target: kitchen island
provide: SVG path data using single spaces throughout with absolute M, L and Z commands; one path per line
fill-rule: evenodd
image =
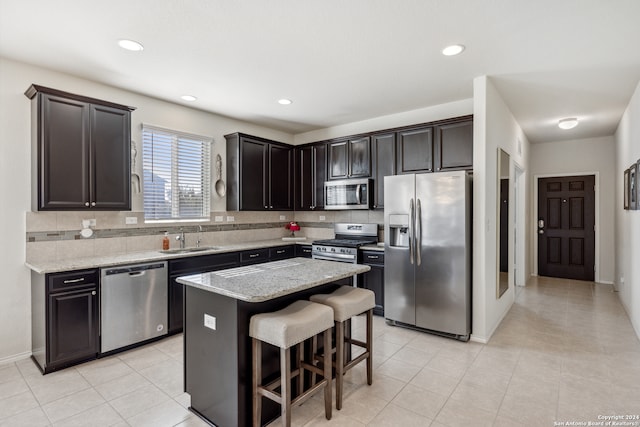
M 247 426 L 251 424 L 251 341 L 249 335 L 249 320 L 254 314 L 278 310 L 297 300 L 308 299 L 311 294 L 332 292 L 338 285 L 333 282 L 371 270 L 369 266 L 301 258 L 284 260 L 180 277 L 177 281 L 185 285 L 184 366 L 185 391 L 191 395 L 191 410 L 215 426 Z M 263 349 L 263 378 L 273 378 L 279 371 L 279 353 L 277 348 L 265 345 Z M 279 405 L 264 399 L 262 425 L 279 416 Z

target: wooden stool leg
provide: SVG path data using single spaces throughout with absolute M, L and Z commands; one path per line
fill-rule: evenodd
M 335 322 L 336 336 L 336 409 L 339 411 L 342 407 L 343 375 L 344 375 L 344 354 L 345 350 L 344 339 L 344 322 Z
M 253 427 L 259 427 L 261 424 L 261 407 L 262 397 L 258 390 L 261 385 L 261 367 L 262 363 L 261 348 L 261 342 L 254 338 L 252 338 L 253 368 L 252 383 L 253 405 Z
M 317 366 L 316 359 L 315 355 L 316 356 L 318 349 L 317 342 L 318 338 L 317 334 L 311 338 L 311 351 L 309 359 L 311 364 L 315 366 Z M 310 385 L 313 386 L 316 384 L 316 374 L 315 372 L 311 372 L 311 381 Z
M 325 407 L 325 416 L 327 420 L 330 420 L 332 416 L 332 366 L 330 362 L 331 358 L 331 330 L 329 329 L 323 332 L 324 343 L 323 356 L 323 375 L 326 382 L 324 391 Z
M 366 319 L 366 351 L 368 352 L 367 363 L 367 380 L 368 386 L 372 384 L 373 363 L 372 358 L 372 344 L 373 340 L 372 336 L 373 326 L 373 321 L 372 314 L 373 310 L 372 309 L 367 312 Z
M 302 362 L 304 358 L 303 355 L 304 346 L 304 342 L 297 345 L 297 359 L 298 381 L 298 395 L 302 393 L 304 389 L 303 387 L 304 377 L 304 370 L 302 366 Z
M 291 384 L 291 370 L 290 349 L 280 349 L 281 365 L 281 415 L 284 427 L 291 427 L 291 392 L 290 388 Z

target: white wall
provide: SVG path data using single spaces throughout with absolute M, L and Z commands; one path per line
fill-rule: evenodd
M 295 144 L 301 144 L 352 135 L 416 124 L 424 123 L 466 115 L 473 114 L 473 99 L 467 99 L 459 101 L 427 107 L 420 109 L 379 117 L 371 119 L 312 131 L 295 135 Z
M 212 155 L 220 154 L 225 160 L 226 150 L 224 134 L 240 131 L 288 143 L 294 142 L 292 135 L 129 92 L 59 73 L 0 58 L 0 183 L 0 233 L 2 240 L 0 259 L 0 291 L 0 363 L 30 354 L 30 272 L 25 266 L 25 212 L 30 210 L 30 156 L 30 122 L 31 118 L 30 101 L 24 95 L 25 90 L 33 83 L 69 92 L 137 107 L 132 114 L 132 138 L 138 145 L 138 152 L 141 157 L 141 122 L 213 137 L 214 141 Z M 226 201 L 217 197 L 212 197 L 212 211 L 226 210 Z M 133 211 L 142 210 L 141 194 L 136 194 L 132 199 Z
M 623 210 L 623 172 L 634 162 L 640 158 L 640 83 L 639 83 L 621 120 L 615 135 L 615 145 L 616 149 L 615 160 L 615 217 L 616 231 L 615 252 L 616 256 L 615 269 L 615 279 L 619 292 L 619 296 L 629 316 L 637 335 L 640 339 L 640 211 Z
M 497 168 L 498 148 L 501 148 L 511 156 L 510 174 L 513 182 L 513 161 L 524 171 L 524 179 L 529 180 L 530 176 L 528 169 L 529 142 L 489 77 L 484 76 L 474 79 L 474 172 L 473 247 L 473 327 L 472 340 L 487 342 L 514 302 L 513 272 L 510 266 L 510 287 L 498 300 L 496 292 L 497 264 L 496 260 L 497 238 L 497 199 L 498 195 Z M 509 238 L 509 253 L 513 255 L 513 238 Z M 528 204 L 530 195 L 521 195 Z M 528 268 L 524 277 L 529 277 L 530 273 Z M 525 223 L 530 224 L 531 218 L 526 218 Z M 529 259 L 530 255 L 526 252 L 525 259 Z M 531 238 L 527 232 L 527 241 Z M 525 207 L 525 212 L 531 211 Z M 530 246 L 526 244 L 527 252 Z
M 613 283 L 615 264 L 615 234 L 614 230 L 615 216 L 615 146 L 614 137 L 604 137 L 534 144 L 531 145 L 531 174 L 534 178 L 533 187 L 533 194 L 537 185 L 536 175 L 545 176 L 574 174 L 579 175 L 596 175 L 596 268 L 595 281 L 603 283 Z M 537 250 L 535 246 L 532 259 L 534 272 L 537 272 Z M 536 213 L 537 202 L 533 201 L 533 209 Z

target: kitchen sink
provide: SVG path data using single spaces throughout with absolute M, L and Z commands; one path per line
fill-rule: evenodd
M 174 254 L 189 253 L 207 251 L 220 249 L 220 247 L 212 246 L 204 246 L 200 247 L 182 248 L 177 248 L 165 250 L 160 250 L 161 253 Z

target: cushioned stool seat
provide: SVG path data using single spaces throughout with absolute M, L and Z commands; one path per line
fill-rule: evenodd
M 322 370 L 315 365 L 313 360 L 304 362 L 302 342 L 324 332 L 325 357 L 330 358 L 330 331 L 334 324 L 333 310 L 328 306 L 300 300 L 293 303 L 285 308 L 275 312 L 256 314 L 250 318 L 249 334 L 252 338 L 253 359 L 253 426 L 261 426 L 261 405 L 263 396 L 281 404 L 282 421 L 284 426 L 291 426 L 291 407 L 302 403 L 320 389 L 324 389 L 325 415 L 327 419 L 331 419 L 331 365 L 325 366 Z M 262 385 L 262 341 L 280 348 L 280 378 L 266 385 Z M 303 391 L 303 373 L 304 369 L 323 376 L 323 380 L 313 384 L 308 390 Z M 292 401 L 291 378 L 298 376 L 299 395 Z M 290 347 L 297 346 L 297 366 L 292 372 Z M 280 393 L 274 391 L 280 386 Z
M 330 294 L 317 294 L 310 297 L 311 301 L 329 306 L 333 309 L 335 325 L 335 342 L 336 394 L 336 407 L 339 411 L 342 407 L 343 377 L 344 373 L 362 361 L 367 359 L 367 384 L 372 385 L 372 315 L 375 304 L 375 294 L 370 290 L 348 286 L 342 286 Z M 349 337 L 345 339 L 345 327 L 348 320 L 355 316 L 366 313 L 366 340 L 363 342 Z M 356 345 L 365 349 L 363 353 L 352 359 L 348 358 L 346 353 L 347 345 Z M 322 357 L 323 361 L 331 360 Z

